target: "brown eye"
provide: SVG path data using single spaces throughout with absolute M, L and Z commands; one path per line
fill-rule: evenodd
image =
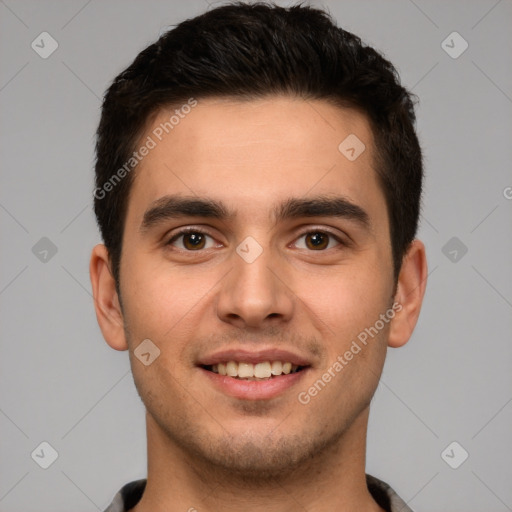
M 183 251 L 197 251 L 214 247 L 215 245 L 214 241 L 210 235 L 196 230 L 185 230 L 178 233 L 167 242 L 167 245 L 174 246 Z
M 186 249 L 193 250 L 200 249 L 204 248 L 205 242 L 205 238 L 204 234 L 200 233 L 196 233 L 192 232 L 193 233 L 188 233 L 183 235 L 183 244 Z
M 330 232 L 318 231 L 309 231 L 300 236 L 295 243 L 296 248 L 317 251 L 321 251 L 344 245 L 342 241 L 336 236 Z
M 316 232 L 312 232 L 314 233 L 309 233 L 305 235 L 306 245 L 309 249 L 320 250 L 324 249 L 328 246 L 329 242 L 329 237 L 326 233 Z

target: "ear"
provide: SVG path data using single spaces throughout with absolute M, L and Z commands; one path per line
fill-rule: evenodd
M 128 346 L 126 340 L 124 329 L 124 322 L 119 299 L 115 285 L 115 281 L 110 269 L 110 263 L 108 251 L 102 243 L 94 247 L 91 255 L 90 266 L 90 276 L 93 292 L 94 303 L 97 320 L 103 335 L 108 344 L 113 348 L 117 350 L 127 350 Z
M 427 264 L 424 244 L 419 240 L 414 240 L 411 244 L 403 260 L 398 280 L 395 296 L 396 314 L 391 323 L 388 341 L 389 346 L 395 348 L 405 345 L 411 336 L 418 319 L 426 287 L 427 273 Z

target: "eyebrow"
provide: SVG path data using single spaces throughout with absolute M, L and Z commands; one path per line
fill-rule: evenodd
M 228 208 L 222 202 L 209 198 L 200 198 L 192 196 L 166 195 L 153 202 L 145 212 L 139 231 L 144 232 L 168 220 L 186 217 L 208 218 L 226 221 L 236 217 L 236 213 Z M 271 213 L 276 224 L 285 220 L 306 217 L 327 217 L 342 218 L 354 221 L 366 229 L 371 229 L 370 217 L 364 209 L 342 196 L 318 196 L 307 198 L 289 198 L 276 207 Z

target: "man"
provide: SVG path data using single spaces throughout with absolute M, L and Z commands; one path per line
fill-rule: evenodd
M 365 446 L 370 402 L 378 383 L 388 347 L 400 347 L 408 341 L 419 315 L 427 274 L 424 245 L 415 238 L 419 213 L 423 162 L 414 127 L 413 103 L 391 64 L 353 35 L 335 26 L 325 12 L 307 7 L 282 8 L 263 4 L 235 4 L 214 9 L 178 25 L 138 55 L 133 64 L 117 77 L 105 96 L 97 143 L 95 209 L 104 242 L 93 249 L 90 272 L 98 321 L 107 343 L 116 350 L 129 350 L 135 383 L 147 411 L 148 479 L 125 485 L 109 507 L 108 512 L 241 511 L 405 511 L 410 510 L 386 483 L 365 474 Z

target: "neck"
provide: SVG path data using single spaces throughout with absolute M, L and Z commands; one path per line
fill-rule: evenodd
M 370 495 L 366 485 L 365 466 L 366 434 L 369 410 L 367 407 L 334 446 L 328 447 L 316 457 L 281 478 L 263 481 L 240 477 L 199 461 L 198 457 L 185 452 L 168 437 L 149 415 L 147 415 L 148 461 L 148 477 L 144 495 L 132 512 L 178 512 L 199 510 L 203 512 L 250 510 L 254 512 L 281 512 L 293 509 L 302 509 L 314 512 L 365 510 L 383 512 Z

